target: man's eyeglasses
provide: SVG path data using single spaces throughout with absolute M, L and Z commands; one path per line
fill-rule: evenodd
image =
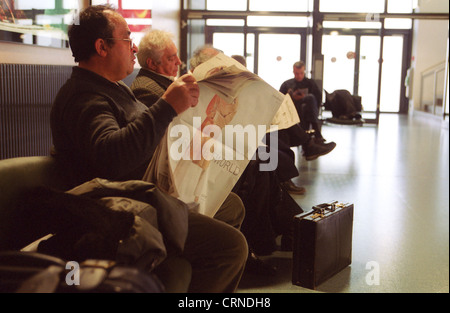
M 133 49 L 134 45 L 133 38 L 128 38 L 130 39 L 126 38 L 125 39 L 119 38 L 105 38 L 105 40 L 114 40 L 129 41 L 130 43 L 130 49 Z

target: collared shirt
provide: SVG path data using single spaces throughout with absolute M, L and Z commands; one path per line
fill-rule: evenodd
M 172 76 L 168 76 L 160 73 L 158 73 L 152 70 L 145 68 L 143 68 L 143 69 L 151 72 L 155 74 L 156 75 L 158 75 L 166 78 L 172 81 L 175 81 L 176 77 Z

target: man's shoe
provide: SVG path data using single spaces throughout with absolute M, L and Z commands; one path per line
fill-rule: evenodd
M 304 187 L 295 185 L 291 180 L 288 180 L 288 181 L 280 183 L 281 187 L 286 191 L 290 193 L 298 195 L 302 195 L 305 194 L 306 190 Z
M 303 153 L 306 160 L 309 161 L 314 160 L 321 156 L 325 155 L 332 151 L 336 146 L 335 142 L 320 144 L 315 143 L 313 140 L 310 140 L 308 144 L 304 146 L 303 147 Z
M 250 252 L 246 263 L 245 272 L 250 274 L 266 276 L 275 276 L 277 272 L 276 268 L 266 263 L 255 255 L 253 252 Z
M 325 144 L 326 140 L 322 137 L 314 137 L 314 142 L 317 144 Z

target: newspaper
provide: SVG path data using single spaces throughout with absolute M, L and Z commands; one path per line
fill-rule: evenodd
M 233 188 L 260 145 L 263 138 L 273 125 L 283 128 L 291 126 L 298 122 L 298 116 L 291 99 L 276 90 L 238 62 L 221 53 L 196 68 L 193 73 L 198 82 L 200 93 L 199 101 L 196 107 L 190 109 L 177 116 L 170 125 L 151 163 L 144 179 L 155 183 L 162 189 L 186 203 L 194 210 L 211 217 L 216 213 Z
M 279 109 L 273 119 L 271 124 L 277 126 L 279 130 L 288 128 L 296 124 L 300 123 L 299 116 L 292 99 L 290 95 L 286 94 L 282 103 Z

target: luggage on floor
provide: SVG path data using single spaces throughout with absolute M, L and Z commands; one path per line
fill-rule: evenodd
M 313 289 L 351 264 L 352 256 L 352 242 L 353 212 L 354 208 L 353 204 L 345 204 L 335 201 L 313 206 L 313 210 L 309 212 L 301 214 L 295 216 L 294 221 L 293 269 L 292 276 L 292 280 L 293 284 L 308 288 Z

